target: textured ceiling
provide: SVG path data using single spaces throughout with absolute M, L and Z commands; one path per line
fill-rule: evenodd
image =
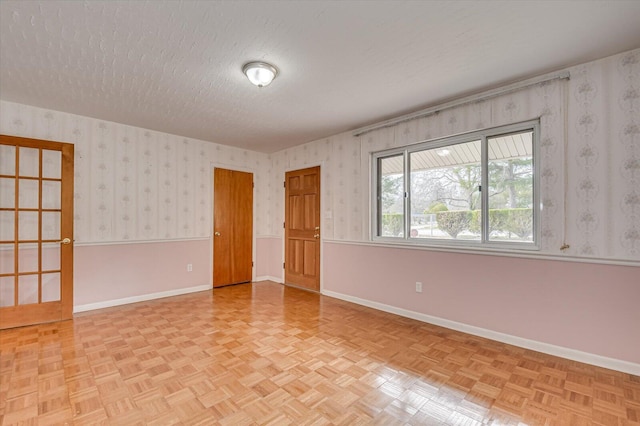
M 624 51 L 640 46 L 640 1 L 469 1 L 83 1 L 0 1 L 0 99 L 48 108 L 269 153 L 348 130 L 485 89 Z M 281 73 L 271 86 L 261 89 L 251 86 L 240 70 L 249 60 L 263 60 L 276 64 Z

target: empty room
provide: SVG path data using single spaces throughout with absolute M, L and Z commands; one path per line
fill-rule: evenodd
M 0 0 L 0 425 L 640 425 L 640 1 L 358 1 Z

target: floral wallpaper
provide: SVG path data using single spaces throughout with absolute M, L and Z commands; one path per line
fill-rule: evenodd
M 576 67 L 571 70 L 568 123 L 569 144 L 568 149 L 569 162 L 568 219 L 568 232 L 574 254 L 579 256 L 625 258 L 640 259 L 640 194 L 638 187 L 640 180 L 640 49 Z
M 443 111 L 434 115 L 401 123 L 356 137 L 346 133 L 274 154 L 274 165 L 279 171 L 278 176 L 282 176 L 285 170 L 305 167 L 315 164 L 323 164 L 323 181 L 324 239 L 363 241 L 369 240 L 370 208 L 370 154 L 377 151 L 468 131 L 528 120 L 540 117 L 544 136 L 541 152 L 545 166 L 542 170 L 541 184 L 548 208 L 543 211 L 543 245 L 548 248 L 560 246 L 562 238 L 562 221 L 557 219 L 559 214 L 557 207 L 563 205 L 562 180 L 558 179 L 558 170 L 562 170 L 562 149 L 558 149 L 558 145 L 562 146 L 562 125 L 561 105 L 563 97 L 563 82 L 555 81 L 516 93 Z M 300 152 L 315 152 L 322 148 L 332 155 L 304 156 Z M 281 195 L 275 198 L 284 198 L 283 191 L 278 188 Z M 277 207 L 275 215 L 283 210 Z
M 622 260 L 640 260 L 640 48 L 629 52 L 570 68 L 570 79 L 551 81 L 497 97 L 448 109 L 433 115 L 416 119 L 354 137 L 348 132 L 272 154 L 276 194 L 270 195 L 277 200 L 283 199 L 282 178 L 285 170 L 321 164 L 323 172 L 323 237 L 330 240 L 369 241 L 370 152 L 474 130 L 540 118 L 541 133 L 540 137 L 541 249 L 541 254 Z M 273 210 L 274 222 L 282 224 L 283 208 L 280 202 Z M 274 227 L 281 236 L 281 227 Z
M 212 225 L 212 167 L 227 167 L 253 172 L 256 184 L 255 199 L 255 227 L 257 235 L 271 234 L 271 208 L 267 178 L 270 174 L 270 163 L 268 155 L 110 122 L 8 102 L 0 101 L 0 132 L 12 135 L 74 143 L 75 147 L 74 212 L 75 238 L 78 243 L 89 243 L 158 240 L 210 237 Z
M 211 172 L 213 165 L 251 171 L 255 174 L 256 236 L 281 238 L 284 215 L 284 193 L 282 185 L 285 171 L 317 165 L 322 166 L 322 235 L 325 240 L 368 241 L 370 232 L 370 152 L 483 128 L 540 118 L 541 130 L 540 140 L 541 240 L 541 254 L 619 260 L 640 260 L 640 49 L 631 51 L 567 69 L 572 78 L 544 83 L 501 96 L 460 106 L 355 137 L 347 132 L 268 155 L 65 113 L 0 101 L 0 131 L 6 134 L 71 142 L 76 145 L 75 178 L 75 212 L 76 240 L 80 242 L 98 242 L 209 237 L 211 233 Z

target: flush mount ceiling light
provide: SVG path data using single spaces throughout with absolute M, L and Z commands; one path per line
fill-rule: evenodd
M 243 66 L 243 72 L 247 77 L 251 83 L 259 87 L 264 87 L 270 84 L 277 75 L 278 71 L 273 65 L 263 62 L 249 62 Z

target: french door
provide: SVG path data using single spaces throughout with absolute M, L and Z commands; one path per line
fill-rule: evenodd
M 0 135 L 0 329 L 50 322 L 72 318 L 73 308 L 73 176 L 74 145 L 70 144 Z

